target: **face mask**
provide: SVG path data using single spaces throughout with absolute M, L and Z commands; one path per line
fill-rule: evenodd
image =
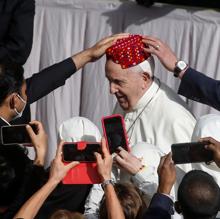
M 17 94 L 17 95 L 19 98 L 24 104 L 23 108 L 20 113 L 19 111 L 18 113 L 18 111 L 15 107 L 14 110 L 17 115 L 12 119 L 14 120 L 21 117 L 22 116 L 27 103 L 21 96 Z

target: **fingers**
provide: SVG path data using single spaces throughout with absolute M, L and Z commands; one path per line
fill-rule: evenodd
M 120 34 L 116 34 L 109 37 L 107 37 L 107 39 L 112 40 L 116 40 L 128 37 L 131 35 L 128 33 L 118 33 Z
M 218 148 L 219 142 L 214 139 L 211 137 L 206 137 L 204 138 L 199 139 L 200 142 L 207 142 L 207 145 L 205 145 L 205 148 L 208 150 L 214 151 L 212 152 L 218 151 Z
M 107 148 L 106 141 L 104 137 L 102 137 L 101 142 L 101 146 L 104 159 L 105 158 L 110 155 L 108 149 Z
M 146 44 L 147 48 L 143 48 L 145 52 L 151 53 L 157 55 L 158 52 L 161 46 L 162 45 L 158 42 L 151 41 L 145 40 L 142 41 Z
M 158 55 L 158 50 L 157 50 L 153 47 L 149 47 L 147 48 L 143 48 L 144 52 L 146 53 L 150 53 L 156 55 Z
M 37 121 L 38 120 L 34 120 L 28 123 L 31 124 L 35 125 L 39 127 L 43 127 L 41 122 Z
M 117 34 L 112 36 L 114 39 L 114 41 L 116 41 L 123 38 L 129 37 L 131 35 L 128 33 L 119 33 L 121 34 Z
M 170 151 L 166 156 L 165 158 L 164 165 L 167 164 L 173 164 L 172 155 Z
M 106 46 L 104 47 L 108 48 L 114 44 L 117 40 L 128 37 L 130 34 L 128 33 L 119 33 L 121 34 L 116 34 L 109 37 L 107 37 L 102 40 L 102 43 Z
M 112 35 L 112 37 L 124 37 L 132 35 L 129 33 L 120 33 Z
M 58 146 L 57 149 L 55 158 L 56 158 L 60 159 L 62 154 L 62 149 L 64 142 L 65 141 L 61 141 Z
M 150 42 L 156 42 L 161 43 L 161 40 L 158 38 L 151 36 L 144 35 L 143 38 L 143 40 Z
M 125 150 L 121 147 L 118 147 L 119 152 L 117 154 L 124 159 L 126 159 L 130 154 Z
M 30 125 L 26 125 L 26 129 L 31 139 L 33 139 L 35 136 L 36 135 Z
M 42 123 L 38 121 L 35 120 L 28 123 L 31 125 L 34 125 L 34 129 L 35 127 L 37 131 L 37 133 L 42 130 L 44 130 Z
M 96 158 L 96 161 L 98 166 L 102 165 L 103 161 L 102 157 L 99 153 L 95 152 L 94 154 Z
M 163 165 L 167 155 L 163 156 L 162 156 L 160 160 L 159 166 L 158 167 L 157 172 L 160 173 L 160 171 Z
M 114 158 L 114 161 L 118 162 L 116 163 L 123 167 L 125 164 L 126 166 L 126 161 L 121 157 L 118 155 L 117 154 Z
M 199 140 L 199 141 L 204 142 L 208 142 L 213 144 L 217 144 L 219 142 L 217 141 L 211 137 L 205 137 L 200 139 Z
M 172 153 L 171 152 L 166 155 L 162 157 L 161 158 L 158 168 L 158 174 L 159 174 L 163 166 L 172 164 L 173 165 L 174 164 L 172 158 Z
M 79 162 L 78 161 L 74 161 L 66 165 L 66 167 L 67 171 L 68 171 L 79 164 Z
M 149 45 L 154 47 L 155 49 L 158 45 L 161 46 L 162 44 L 159 40 L 157 41 L 146 39 L 141 40 L 148 46 L 149 46 Z
M 205 148 L 208 150 L 210 150 L 214 152 L 217 151 L 216 145 L 214 144 L 208 144 L 210 145 L 206 145 Z

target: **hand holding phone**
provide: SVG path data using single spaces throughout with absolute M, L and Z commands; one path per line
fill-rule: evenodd
M 96 159 L 94 153 L 96 152 L 101 153 L 101 147 L 100 143 L 96 142 L 93 143 L 89 142 L 73 142 L 69 143 L 67 142 L 63 144 L 62 152 L 63 150 L 63 161 L 68 162 L 74 161 L 85 162 L 96 162 Z
M 117 151 L 117 148 L 121 146 L 123 148 L 127 151 L 130 151 L 128 142 L 127 137 L 126 128 L 125 130 L 125 125 L 123 117 L 119 114 L 115 114 L 110 116 L 104 117 L 102 119 L 102 125 L 105 138 L 107 142 L 107 144 L 111 154 Z
M 220 167 L 220 142 L 215 139 L 211 137 L 206 137 L 199 140 L 204 141 L 206 141 L 210 143 L 205 147 L 209 150 L 213 152 L 213 159 L 217 166 Z
M 141 170 L 144 166 L 142 163 L 141 159 L 138 158 L 134 155 L 128 152 L 121 147 L 119 147 L 118 150 L 117 156 L 114 157 L 114 161 L 116 161 L 116 164 L 121 168 L 122 168 L 130 174 L 134 175 Z
M 102 181 L 103 183 L 103 181 L 111 179 L 112 165 L 113 161 L 112 156 L 111 156 L 107 147 L 105 138 L 102 138 L 101 144 L 102 152 L 103 156 L 100 155 L 102 154 L 96 153 L 95 154 L 97 162 L 97 170 L 100 177 Z
M 176 170 L 175 166 L 173 162 L 171 153 L 170 153 L 166 155 L 162 157 L 161 156 L 160 163 L 157 170 L 159 178 L 158 192 L 160 193 L 167 194 L 169 195 L 173 186 L 176 181 Z
M 34 164 L 43 166 L 45 162 L 45 158 L 47 153 L 48 141 L 47 135 L 41 122 L 37 121 L 31 121 L 26 127 L 26 129 L 31 140 L 31 144 L 34 146 L 35 150 L 35 155 Z M 27 146 L 29 145 L 24 144 Z M 34 129 L 32 128 L 33 126 L 34 128 Z
M 208 142 L 189 142 L 191 143 L 186 143 L 172 144 L 171 147 L 172 154 L 172 158 L 175 164 L 195 163 L 198 162 L 208 162 L 213 161 L 213 152 L 209 150 L 208 150 L 204 147 L 210 143 Z
M 56 182 L 58 184 L 66 175 L 70 170 L 79 164 L 78 162 L 71 162 L 65 165 L 62 161 L 62 157 L 61 152 L 62 152 L 63 142 L 61 141 L 57 148 L 56 153 L 56 155 L 52 163 L 51 162 L 50 170 L 49 181 L 50 179 L 53 183 Z
M 101 183 L 101 179 L 100 176 L 97 171 L 97 167 L 96 158 L 94 153 L 97 152 L 102 154 L 101 150 L 101 146 L 100 143 L 96 142 L 93 143 L 89 142 L 65 142 L 63 145 L 62 150 L 63 162 L 67 164 L 72 161 L 79 161 L 80 163 L 74 168 L 69 171 L 66 176 L 63 180 L 62 182 L 65 184 L 97 184 Z
M 31 139 L 28 133 L 26 128 L 27 124 L 21 124 L 21 125 L 3 126 L 1 128 L 1 140 L 3 145 L 20 144 L 25 144 L 30 145 L 31 143 Z M 29 124 L 35 133 L 36 131 L 37 133 L 36 126 L 33 124 Z

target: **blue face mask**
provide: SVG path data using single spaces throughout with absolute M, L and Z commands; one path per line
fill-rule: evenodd
M 16 114 L 16 116 L 12 119 L 14 120 L 21 117 L 22 116 L 26 106 L 27 102 L 18 94 L 17 93 L 18 98 L 24 103 L 23 110 L 22 108 L 21 112 L 18 112 L 18 111 L 15 107 L 14 110 Z

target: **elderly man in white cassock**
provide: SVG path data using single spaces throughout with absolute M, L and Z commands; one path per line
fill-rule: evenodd
M 148 53 L 144 52 L 143 48 L 145 46 L 142 41 L 142 37 L 138 35 L 132 35 L 129 37 L 118 40 L 114 45 L 107 49 L 106 53 L 107 57 L 106 66 L 106 76 L 109 81 L 110 87 L 110 93 L 115 95 L 117 102 L 114 113 L 118 113 L 124 116 L 129 139 L 131 146 L 138 142 L 146 142 L 157 146 L 162 152 L 166 154 L 170 151 L 170 147 L 172 143 L 186 142 L 190 142 L 195 123 L 195 119 L 192 115 L 186 108 L 184 101 L 171 89 L 154 76 L 154 58 Z
M 118 166 L 126 171 L 114 177 L 121 182 L 131 180 L 140 189 L 148 195 L 156 192 L 156 172 L 157 166 L 146 158 L 150 157 L 154 160 L 159 160 L 158 155 L 170 153 L 171 144 L 181 142 L 190 142 L 192 134 L 195 124 L 195 120 L 191 113 L 187 110 L 183 101 L 176 93 L 154 76 L 154 58 L 149 54 L 144 52 L 144 46 L 141 35 L 130 35 L 130 36 L 116 41 L 116 43 L 106 51 L 107 58 L 106 65 L 106 76 L 109 81 L 111 94 L 114 94 L 117 99 L 117 103 L 114 112 L 124 116 L 129 140 L 132 149 L 130 154 L 121 148 L 114 159 Z M 94 197 L 100 196 L 98 189 L 93 188 L 87 200 L 85 215 L 90 219 L 91 214 L 96 211 L 93 206 L 98 205 Z M 180 168 L 185 172 L 191 169 L 191 165 L 181 165 Z M 152 150 L 155 146 L 155 151 Z M 141 142 L 147 142 L 139 144 Z

